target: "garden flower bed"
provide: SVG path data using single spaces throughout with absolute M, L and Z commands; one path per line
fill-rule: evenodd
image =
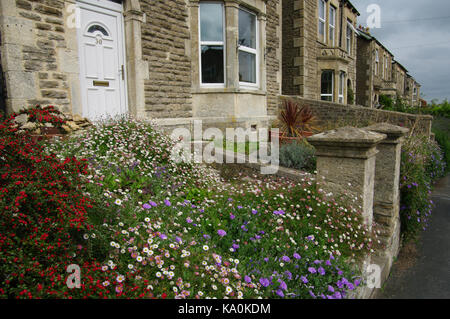
M 170 160 L 170 151 L 174 142 L 156 129 L 153 124 L 125 119 L 96 126 L 74 137 L 55 141 L 44 146 L 29 140 L 26 135 L 17 137 L 6 121 L 2 125 L 2 159 L 12 166 L 1 171 L 0 211 L 2 215 L 0 250 L 0 297 L 7 298 L 275 298 L 343 298 L 362 282 L 355 262 L 373 251 L 376 237 L 362 225 L 360 213 L 348 203 L 325 196 L 310 178 L 294 182 L 284 178 L 255 176 L 225 180 L 213 168 L 187 163 L 175 163 Z M 12 157 L 5 156 L 5 150 L 30 160 L 31 166 L 19 169 L 37 171 L 46 160 L 56 173 L 65 183 L 58 183 L 52 178 L 32 180 L 23 173 L 18 181 Z M 81 266 L 81 289 L 69 289 L 66 285 L 66 268 L 70 263 Z M 41 229 L 47 213 L 56 217 L 48 228 Z M 29 226 L 22 214 L 33 217 L 38 222 Z M 51 234 L 51 224 L 58 228 L 58 237 Z M 67 223 L 73 212 L 77 218 L 75 223 Z M 12 145 L 8 142 L 15 139 L 26 141 Z M 67 166 L 76 163 L 74 170 Z M 27 183 L 28 188 L 16 182 Z

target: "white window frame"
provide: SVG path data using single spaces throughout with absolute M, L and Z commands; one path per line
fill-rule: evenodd
M 338 102 L 342 104 L 345 102 L 344 96 L 345 88 L 345 72 L 341 71 L 339 75 L 339 86 L 338 91 L 339 89 L 338 96 Z
M 335 44 L 336 32 L 336 9 L 334 6 L 330 5 L 329 16 L 329 25 L 328 23 L 329 29 L 329 37 L 331 44 L 334 48 Z M 333 21 L 333 24 L 330 22 Z M 332 40 L 331 38 L 332 35 Z
M 323 3 L 324 7 L 323 14 L 323 18 L 320 17 L 320 11 L 318 13 L 319 24 L 318 25 L 318 31 L 319 39 L 325 43 L 326 41 L 326 22 L 327 12 L 326 8 L 327 8 L 325 0 L 318 0 L 318 1 Z M 322 24 L 323 24 L 323 33 L 324 31 L 323 37 L 324 38 L 320 39 L 320 29 L 319 25 Z M 318 10 L 320 10 L 320 5 L 319 7 L 318 5 Z
M 375 75 L 378 75 L 379 58 L 379 52 L 377 48 L 375 51 Z
M 349 24 L 351 24 L 350 21 L 347 20 L 346 31 L 346 47 L 348 54 L 352 54 L 353 38 L 353 31 L 350 27 Z M 350 34 L 349 32 L 350 29 Z
M 334 76 L 335 75 L 333 70 L 322 70 L 321 77 L 320 93 L 321 101 L 323 97 L 331 97 L 331 102 L 334 102 L 334 87 L 335 83 Z M 331 83 L 332 81 L 331 90 L 331 94 L 323 94 L 322 91 L 322 76 L 324 72 L 331 72 Z M 324 100 L 327 101 L 329 100 Z
M 256 83 L 249 82 L 239 81 L 239 86 L 244 88 L 248 88 L 255 89 L 259 88 L 259 32 L 259 24 L 258 15 L 255 13 L 242 7 L 239 8 L 239 9 L 255 16 L 255 21 L 256 27 L 255 25 L 256 39 L 256 47 L 255 49 L 241 45 L 238 44 L 238 77 L 239 75 L 239 51 L 240 51 L 255 55 L 255 60 L 256 66 L 255 64 L 256 71 L 255 69 L 256 75 Z M 238 22 L 238 31 L 239 29 L 239 20 Z
M 198 9 L 198 16 L 199 48 L 199 82 L 201 87 L 208 88 L 225 88 L 226 84 L 226 33 L 225 8 L 224 3 L 219 2 L 215 1 L 200 1 Z M 222 8 L 223 20 L 223 24 L 222 28 L 223 32 L 223 41 L 202 41 L 201 36 L 201 12 L 200 7 L 202 3 L 220 4 Z M 201 48 L 206 45 L 213 46 L 223 46 L 223 83 L 202 83 L 202 59 Z
M 385 60 L 385 79 L 388 80 L 389 80 L 389 74 L 388 70 L 389 72 L 388 67 L 389 57 L 390 56 L 386 55 Z

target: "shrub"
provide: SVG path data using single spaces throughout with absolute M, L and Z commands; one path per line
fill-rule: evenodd
M 280 147 L 279 156 L 281 165 L 288 168 L 293 168 L 299 170 L 306 170 L 311 172 L 315 170 L 316 164 L 315 149 L 309 144 L 305 141 L 303 139 L 300 143 L 296 141 L 292 143 L 285 144 Z
M 121 296 L 125 291 L 119 293 L 98 283 L 112 274 L 102 272 L 97 259 L 103 260 L 107 253 L 102 246 L 95 242 L 87 244 L 84 237 L 86 233 L 95 231 L 89 220 L 98 218 L 97 216 L 107 215 L 102 207 L 95 204 L 83 191 L 83 175 L 87 174 L 87 164 L 85 160 L 78 160 L 74 157 L 68 157 L 60 161 L 53 155 L 44 154 L 43 145 L 37 144 L 28 134 L 18 134 L 13 122 L 16 114 L 4 120 L 0 125 L 0 212 L 0 298 L 56 298 L 85 297 Z M 67 267 L 71 264 L 78 264 L 81 268 L 83 283 L 81 289 L 70 290 L 66 285 Z M 125 292 L 139 291 L 132 286 Z
M 278 122 L 280 126 L 280 130 L 283 135 L 289 137 L 301 137 L 306 132 L 311 132 L 317 129 L 315 126 L 316 119 L 313 114 L 311 108 L 307 105 L 302 107 L 297 103 L 291 100 L 284 100 L 282 109 L 280 113 L 278 118 Z
M 445 164 L 443 160 L 442 153 L 437 143 L 430 141 L 426 136 L 412 136 L 406 142 L 402 151 L 401 174 L 400 186 L 401 198 L 401 206 L 400 213 L 402 225 L 402 232 L 405 239 L 408 240 L 416 238 L 421 231 L 426 229 L 433 207 L 433 203 L 430 197 L 431 193 L 432 183 L 437 179 L 445 174 Z

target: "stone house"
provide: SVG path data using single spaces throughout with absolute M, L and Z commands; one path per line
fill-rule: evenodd
M 397 61 L 394 60 L 392 67 L 393 69 L 393 77 L 396 83 L 396 87 L 397 91 L 396 97 L 404 98 L 405 97 L 407 84 L 408 70 L 402 65 Z
M 215 1 L 181 0 L 166 1 L 158 0 L 1 0 L 0 5 L 0 57 L 6 84 L 6 108 L 10 113 L 35 104 L 59 106 L 63 111 L 95 119 L 104 116 L 113 116 L 128 112 L 136 116 L 150 117 L 165 125 L 190 125 L 194 119 L 202 119 L 208 123 L 230 123 L 244 127 L 264 125 L 277 107 L 277 98 L 281 93 L 281 0 L 222 0 Z
M 286 95 L 295 95 L 310 99 L 321 100 L 345 104 L 352 101 L 353 97 L 349 97 L 356 87 L 356 37 L 357 31 L 355 27 L 359 13 L 353 5 L 347 0 L 284 0 L 283 5 L 283 83 L 282 92 Z
M 395 99 L 397 92 L 397 85 L 393 70 L 394 55 L 374 37 L 364 30 L 359 30 L 357 49 L 357 83 L 356 96 L 357 104 L 363 105 L 372 108 L 379 107 L 379 99 L 380 95 L 385 95 Z
M 398 97 L 403 99 L 408 105 L 417 106 L 420 98 L 420 85 L 408 74 L 408 70 L 397 61 L 395 59 L 393 54 L 378 40 L 365 30 L 359 29 L 357 47 L 357 68 L 356 98 L 357 104 L 366 106 L 372 108 L 376 108 L 380 106 L 379 101 L 380 95 L 388 96 L 394 100 Z

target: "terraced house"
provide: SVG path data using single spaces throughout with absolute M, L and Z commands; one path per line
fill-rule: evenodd
M 345 104 L 352 104 L 354 100 L 354 95 L 356 84 L 356 24 L 358 12 L 348 0 L 306 0 L 302 1 L 286 0 L 283 5 L 283 94 L 290 95 L 296 95 L 310 99 L 318 99 Z
M 56 105 L 67 111 L 93 119 L 125 113 L 154 118 L 166 125 L 190 125 L 193 119 L 202 119 L 206 122 L 259 126 L 267 122 L 269 111 L 277 107 L 277 97 L 281 92 L 281 0 L 234 0 L 214 1 L 180 0 L 165 1 L 161 0 L 1 0 L 0 5 L 1 61 L 6 80 L 6 109 L 14 112 L 29 104 Z
M 377 106 L 380 94 L 400 96 L 412 104 L 420 102 L 420 86 L 394 58 L 382 44 L 368 33 L 355 28 L 359 13 L 349 0 L 170 0 L 0 0 L 0 67 L 4 85 L 0 85 L 0 106 L 10 112 L 32 105 L 54 105 L 69 113 L 81 115 L 92 120 L 127 113 L 137 116 L 151 118 L 166 126 L 191 126 L 195 119 L 201 119 L 205 125 L 251 127 L 265 126 L 276 116 L 280 94 L 291 95 L 343 104 L 358 104 L 370 107 Z
M 379 99 L 381 94 L 394 99 L 401 98 L 409 105 L 418 106 L 420 102 L 420 86 L 409 73 L 407 69 L 394 59 L 394 55 L 377 39 L 366 30 L 359 29 L 358 34 L 357 57 L 357 79 L 356 98 L 357 104 L 370 107 L 380 107 Z

